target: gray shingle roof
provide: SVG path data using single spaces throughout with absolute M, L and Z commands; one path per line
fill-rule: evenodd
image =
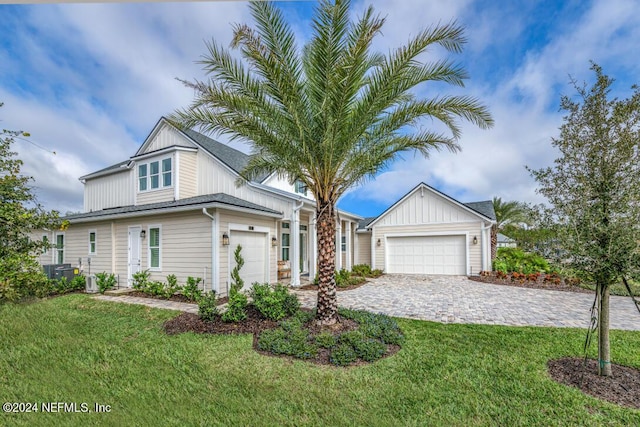
M 497 236 L 497 241 L 500 242 L 510 243 L 511 242 L 515 242 L 515 240 L 501 233 L 498 233 Z
M 159 210 L 169 210 L 173 208 L 193 206 L 211 203 L 216 203 L 230 206 L 243 208 L 275 215 L 282 215 L 282 213 L 250 202 L 245 201 L 223 193 L 212 194 L 171 201 L 139 205 L 133 205 L 121 207 L 109 208 L 101 210 L 84 213 L 68 215 L 62 218 L 71 221 L 80 219 L 104 217 L 114 215 L 135 213 L 136 212 L 151 214 Z
M 229 146 L 212 139 L 191 129 L 183 129 L 182 132 L 224 163 L 238 174 L 245 168 L 250 158 L 250 156 Z M 262 182 L 270 174 L 264 174 L 253 179 L 256 182 Z
M 366 228 L 373 220 L 377 218 L 378 217 L 366 217 L 358 221 L 358 228 L 356 229 L 366 229 Z
M 100 175 L 104 173 L 113 172 L 114 172 L 119 169 L 125 170 L 124 167 L 128 164 L 129 160 L 126 160 L 91 173 L 83 176 L 78 179 L 85 179 Z
M 496 220 L 496 217 L 492 201 L 482 201 L 476 202 L 464 203 L 464 205 L 477 212 L 493 220 Z

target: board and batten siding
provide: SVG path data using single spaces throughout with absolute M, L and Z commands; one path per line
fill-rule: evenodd
M 246 185 L 236 186 L 236 181 L 237 177 L 218 161 L 199 150 L 198 155 L 197 175 L 199 184 L 198 195 L 204 195 L 218 193 L 224 193 L 258 205 L 284 213 L 285 218 L 290 218 L 290 214 L 293 206 L 292 202 L 266 191 L 261 191 Z
M 374 225 L 378 226 L 427 224 L 442 223 L 472 222 L 479 221 L 478 217 L 443 197 L 428 190 L 419 188 L 412 194 L 389 211 Z
M 87 212 L 113 207 L 134 205 L 134 192 L 133 171 L 125 168 L 123 171 L 105 176 L 87 179 L 84 185 L 84 211 Z
M 277 260 L 279 247 L 271 247 L 271 237 L 276 236 L 276 220 L 272 218 L 260 217 L 229 211 L 219 210 L 219 232 L 222 237 L 222 233 L 230 233 L 229 228 L 229 223 L 248 225 L 262 227 L 266 227 L 270 230 L 266 237 L 269 256 L 268 260 L 269 266 L 269 282 L 274 283 L 277 281 Z M 228 288 L 230 285 L 230 272 L 235 266 L 235 262 L 233 256 L 235 249 L 230 246 L 224 246 L 220 246 L 219 260 L 220 272 L 219 270 L 220 284 L 219 295 L 226 296 Z
M 414 235 L 418 236 L 435 235 L 468 235 L 466 246 L 469 261 L 470 273 L 478 274 L 482 269 L 481 257 L 482 253 L 481 235 L 482 225 L 481 221 L 469 222 L 450 223 L 395 226 L 374 226 L 371 239 L 375 242 L 381 238 L 381 246 L 374 245 L 375 268 L 380 269 L 386 269 L 386 243 L 385 238 L 389 235 Z M 477 244 L 472 243 L 474 235 L 478 240 Z
M 301 195 L 312 200 L 316 200 L 314 196 L 310 191 L 307 191 L 306 196 L 295 192 L 295 188 L 294 184 L 290 184 L 288 178 L 279 176 L 275 174 L 264 181 L 263 184 L 271 187 L 277 189 L 291 193 L 295 195 Z
M 194 148 L 197 146 L 182 135 L 174 128 L 166 124 L 163 124 L 154 137 L 148 143 L 144 149 L 140 154 L 147 153 L 174 146 L 180 146 Z

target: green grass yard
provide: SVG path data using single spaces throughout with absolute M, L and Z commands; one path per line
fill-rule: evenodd
M 167 336 L 162 332 L 162 322 L 178 313 L 174 312 L 94 300 L 85 295 L 71 295 L 28 304 L 0 306 L 0 400 L 12 402 L 84 402 L 111 405 L 111 413 L 50 413 L 12 414 L 0 413 L 0 425 L 266 425 L 396 425 L 400 426 L 445 425 L 594 425 L 640 425 L 640 411 L 623 408 L 583 395 L 580 391 L 557 384 L 546 373 L 547 359 L 580 355 L 584 334 L 583 330 L 440 324 L 400 319 L 408 341 L 398 354 L 363 367 L 337 368 L 263 356 L 252 350 L 252 336 L 209 336 L 190 334 Z M 615 362 L 640 368 L 640 333 L 612 331 L 612 355 Z

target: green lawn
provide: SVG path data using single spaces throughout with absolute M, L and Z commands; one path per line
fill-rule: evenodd
M 395 425 L 402 426 L 443 425 L 640 425 L 640 411 L 625 409 L 583 395 L 580 391 L 554 383 L 546 374 L 547 359 L 579 355 L 585 334 L 582 330 L 461 325 L 446 325 L 419 321 L 399 320 L 408 338 L 404 348 L 394 356 L 363 367 L 335 368 L 259 355 L 251 349 L 252 336 L 205 336 L 190 334 L 167 336 L 162 332 L 161 323 L 177 313 L 144 307 L 96 301 L 85 295 L 72 295 L 25 305 L 0 305 L 0 400 L 28 402 L 85 402 L 111 405 L 111 413 L 0 414 L 0 425 L 302 425 Z M 640 367 L 640 333 L 613 331 L 612 336 L 613 361 Z

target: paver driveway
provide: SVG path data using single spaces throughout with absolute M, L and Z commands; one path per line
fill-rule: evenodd
M 430 276 L 387 274 L 356 289 L 338 292 L 338 302 L 340 306 L 383 313 L 393 316 L 449 323 L 470 323 L 502 325 L 572 327 L 587 328 L 590 320 L 590 310 L 594 296 L 589 294 L 523 288 L 489 284 L 472 281 L 463 276 Z M 640 315 L 629 297 L 611 296 L 611 329 L 640 330 Z M 315 307 L 316 291 L 295 290 L 304 306 Z

